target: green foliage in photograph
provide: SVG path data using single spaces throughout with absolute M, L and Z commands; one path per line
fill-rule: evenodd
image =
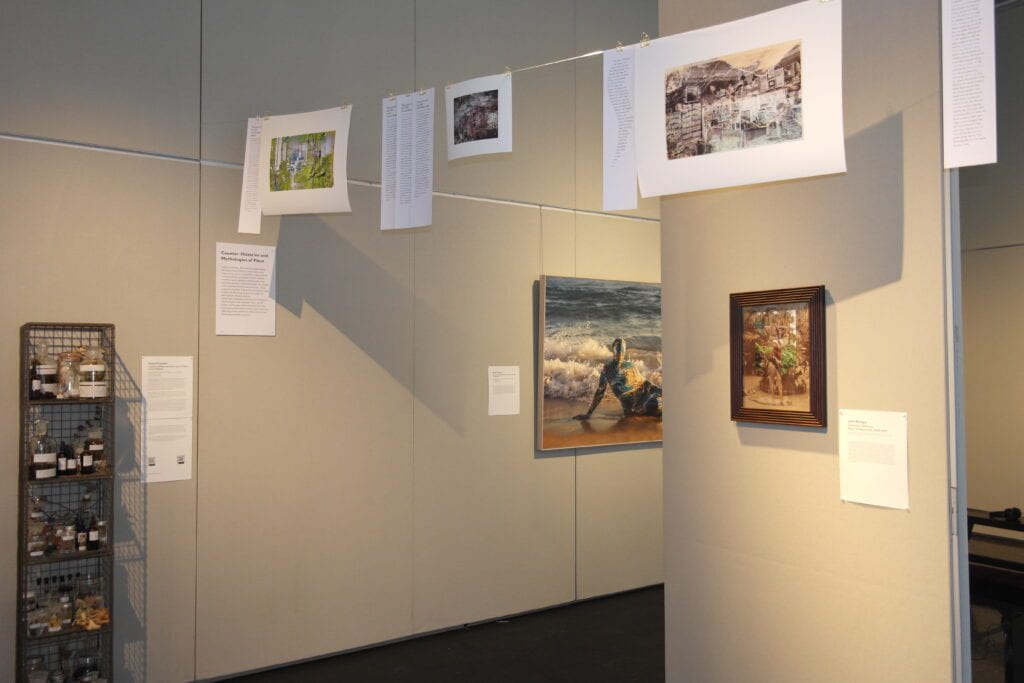
M 333 169 L 333 157 L 334 131 L 304 134 L 273 139 L 271 146 L 269 178 L 271 191 L 332 188 L 334 186 Z

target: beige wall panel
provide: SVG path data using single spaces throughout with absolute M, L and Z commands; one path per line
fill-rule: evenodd
M 1024 43 L 1019 39 L 1024 30 L 1024 5 L 1019 4 L 996 11 L 996 66 L 998 105 L 998 163 L 960 169 L 961 227 L 963 249 L 973 249 L 1024 243 L 1024 131 L 1018 123 L 1024 118 L 1024 86 L 1021 82 L 1019 70 L 1024 58 Z M 965 364 L 972 360 L 965 357 Z
M 434 182 L 436 190 L 570 207 L 574 198 L 574 140 L 571 124 L 574 118 L 574 71 L 572 63 L 513 74 L 513 149 L 511 153 L 473 157 L 448 162 L 445 129 L 444 85 L 468 79 L 572 56 L 574 24 L 573 2 L 566 0 L 531 0 L 520 2 L 483 3 L 464 0 L 434 0 L 417 4 L 416 25 L 417 85 L 437 87 Z
M 1024 323 L 1018 313 L 1024 306 L 1024 290 L 1021 286 L 1021 274 L 1024 270 L 1024 247 L 965 252 L 963 262 L 964 354 L 965 405 L 968 445 L 968 505 L 982 509 L 997 510 L 1021 505 L 1021 484 L 1024 480 L 1024 460 L 1020 456 L 1020 447 L 1024 440 L 1024 425 L 1020 419 L 1024 404 L 1020 389 L 1024 384 L 1024 370 L 1021 366 L 1019 341 L 1024 334 Z
M 38 2 L 5 2 L 0 15 L 0 93 L 0 132 L 75 141 L 189 157 L 198 156 L 198 128 L 200 61 L 200 1 L 164 0 L 140 2 L 129 0 L 104 0 L 86 3 L 70 3 L 45 0 Z
M 674 197 L 662 202 L 665 347 L 683 352 L 666 355 L 665 385 L 672 387 L 666 406 L 665 461 L 666 650 L 668 680 L 873 681 L 950 680 L 952 663 L 944 333 L 938 5 L 930 0 L 910 0 L 896 7 L 883 0 L 844 5 L 844 90 L 848 174 Z M 826 338 L 828 429 L 803 429 L 732 423 L 729 419 L 728 293 L 814 284 L 827 285 Z M 842 407 L 909 412 L 909 513 L 839 502 L 837 412 Z M 704 6 L 661 0 L 661 35 L 730 20 L 786 4 L 782 1 L 731 0 Z M 746 643 L 747 655 L 736 658 L 736 643 Z M 881 67 L 900 63 L 898 75 Z
M 195 524 L 195 481 L 144 486 L 139 483 L 140 441 L 140 357 L 145 354 L 196 355 L 198 202 L 198 165 L 30 143 L 0 141 L 0 187 L 4 188 L 4 211 L 0 223 L 0 287 L 4 292 L 0 354 L 5 368 L 18 368 L 18 327 L 28 321 L 87 321 L 115 323 L 118 357 L 116 458 L 118 478 L 115 500 L 115 678 L 128 681 L 191 679 L 193 671 Z M 6 548 L 17 547 L 17 460 L 14 456 L 2 459 L 0 507 L 0 544 Z M 14 590 L 5 590 L 0 597 L 0 672 L 14 670 Z M 0 395 L 0 441 L 12 455 L 18 442 L 18 389 L 12 380 Z M 15 553 L 0 553 L 0 583 L 11 588 L 16 582 Z
M 414 4 L 412 0 L 383 0 L 369 3 L 358 0 L 309 0 L 298 4 L 268 0 L 222 0 L 204 3 L 203 45 L 202 157 L 241 164 L 244 153 L 246 118 L 260 113 L 287 114 L 353 104 L 348 154 L 348 177 L 380 181 L 381 101 L 390 92 L 408 92 L 414 88 L 413 40 L 414 36 Z
M 542 242 L 541 265 L 541 274 L 556 276 L 574 277 L 576 270 L 576 214 L 572 212 L 546 209 L 541 211 L 541 238 Z
M 199 442 L 200 446 L 197 617 L 197 674 L 209 677 L 311 657 L 407 635 L 411 632 L 412 546 L 412 343 L 413 337 L 412 236 L 379 232 L 379 193 L 373 189 L 350 185 L 353 214 L 263 218 L 263 235 L 253 238 L 236 234 L 240 171 L 204 166 L 203 179 Z M 215 243 L 219 241 L 277 245 L 277 337 L 215 337 Z
M 603 56 L 596 56 L 576 61 L 576 123 L 575 128 L 576 150 L 575 172 L 576 208 L 597 211 L 602 211 L 603 165 Z M 658 29 L 658 10 L 656 0 L 647 0 L 625 3 L 614 0 L 588 0 L 577 5 L 576 55 L 612 48 L 619 42 L 626 46 L 639 42 L 643 32 L 656 38 Z M 616 213 L 657 218 L 660 214 L 660 199 L 655 198 L 639 199 L 638 209 Z
M 663 579 L 662 525 L 662 449 L 658 445 L 577 450 L 577 586 L 579 599 L 660 583 Z M 650 282 L 660 282 L 660 224 L 653 222 L 578 215 L 576 235 L 576 275 L 580 277 Z
M 416 236 L 415 552 L 414 625 L 418 633 L 573 600 L 573 465 L 569 458 L 542 457 L 534 453 L 534 285 L 540 270 L 539 210 L 535 209 L 437 198 L 434 205 L 434 226 Z M 516 416 L 487 417 L 487 366 L 519 365 L 521 381 L 521 413 Z

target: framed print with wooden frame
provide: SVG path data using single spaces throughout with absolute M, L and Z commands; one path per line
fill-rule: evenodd
M 821 427 L 826 426 L 826 401 L 824 285 L 806 287 L 730 294 L 730 335 L 731 417 L 733 421 Z

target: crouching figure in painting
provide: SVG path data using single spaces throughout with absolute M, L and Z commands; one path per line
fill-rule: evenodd
M 573 417 L 578 420 L 588 420 L 595 409 L 601 402 L 609 385 L 612 389 L 613 393 L 621 404 L 624 416 L 662 417 L 662 388 L 645 379 L 631 361 L 625 359 L 625 342 L 621 339 L 615 339 L 612 346 L 613 357 L 604 366 L 600 375 L 599 383 L 587 412 Z

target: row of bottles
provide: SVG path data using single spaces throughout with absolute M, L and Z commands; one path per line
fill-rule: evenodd
M 104 683 L 107 679 L 103 677 L 100 653 L 96 649 L 88 648 L 73 650 L 61 646 L 58 666 L 51 669 L 47 667 L 45 658 L 40 655 L 31 656 L 25 659 L 25 679 L 30 683 Z
M 33 496 L 28 503 L 26 526 L 26 547 L 29 558 L 36 559 L 58 555 L 63 556 L 105 549 L 109 542 L 109 535 L 107 521 L 97 518 L 94 509 L 96 502 L 92 492 L 83 493 L 77 510 L 69 510 L 65 505 L 58 506 L 63 510 L 56 514 L 50 512 L 49 500 L 44 496 Z
M 34 585 L 26 590 L 22 597 L 26 619 L 25 627 L 30 637 L 38 637 L 49 634 L 55 634 L 77 628 L 87 631 L 95 631 L 110 623 L 110 617 L 103 593 L 104 584 L 102 578 L 89 575 L 83 578 L 79 572 L 73 576 L 69 573 L 36 578 Z
M 90 399 L 105 398 L 109 396 L 109 385 L 104 351 L 100 346 L 81 347 L 76 350 L 61 352 L 55 360 L 50 354 L 48 344 L 44 342 L 37 345 L 35 354 L 30 365 L 30 379 L 29 398 L 34 400 L 47 399 Z
M 60 443 L 48 435 L 49 423 L 46 419 L 38 419 L 33 424 L 33 435 L 30 441 L 29 448 L 32 460 L 29 467 L 28 476 L 30 480 L 45 480 L 60 477 L 105 473 L 109 471 L 102 428 L 89 421 L 77 427 L 77 434 L 72 444 Z

